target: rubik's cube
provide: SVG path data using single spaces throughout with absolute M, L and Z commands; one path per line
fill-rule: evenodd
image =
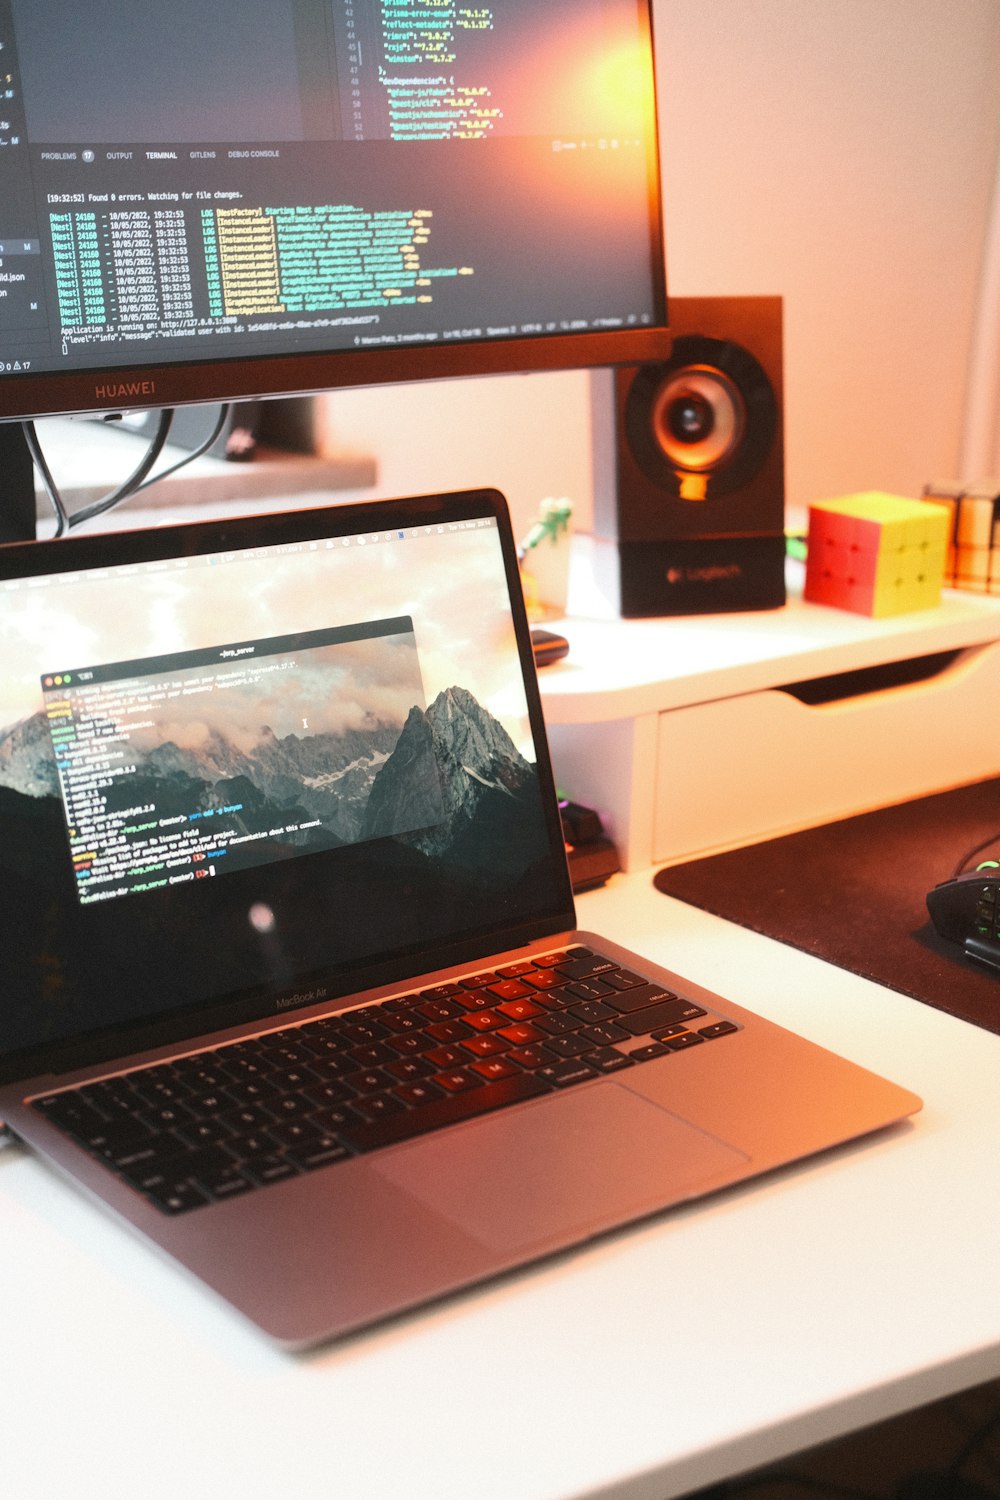
M 809 513 L 808 547 L 804 596 L 807 600 L 876 618 L 934 607 L 940 599 L 948 537 L 948 516 L 944 507 L 873 491 L 812 504 Z

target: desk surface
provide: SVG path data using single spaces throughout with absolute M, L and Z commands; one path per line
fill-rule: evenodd
M 666 1216 L 324 1351 L 297 1358 L 275 1351 L 228 1309 L 16 1148 L 0 1152 L 4 1485 L 21 1500 L 210 1497 L 238 1494 L 244 1500 L 405 1496 L 407 1500 L 547 1500 L 571 1496 L 664 1500 L 1000 1374 L 1000 1290 L 996 1228 L 1000 1220 L 999 1038 L 657 894 L 646 871 L 580 898 L 580 920 L 921 1093 L 927 1104 L 915 1123 Z

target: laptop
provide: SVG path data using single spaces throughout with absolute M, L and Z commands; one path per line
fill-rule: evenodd
M 597 934 L 578 931 L 509 517 L 503 497 L 485 489 L 0 548 L 0 1120 L 34 1152 L 289 1350 L 344 1335 L 625 1225 L 904 1119 L 921 1100 Z

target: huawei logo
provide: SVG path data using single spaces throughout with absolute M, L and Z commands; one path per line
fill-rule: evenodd
M 124 398 L 147 397 L 155 396 L 156 390 L 155 381 L 150 380 L 137 381 L 97 385 L 94 389 L 95 399 L 102 401 L 119 401 Z

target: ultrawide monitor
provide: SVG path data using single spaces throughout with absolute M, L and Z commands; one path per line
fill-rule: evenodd
M 226 400 L 429 377 L 588 366 L 663 357 L 669 352 L 648 0 L 326 0 L 0 0 L 0 419 Z

